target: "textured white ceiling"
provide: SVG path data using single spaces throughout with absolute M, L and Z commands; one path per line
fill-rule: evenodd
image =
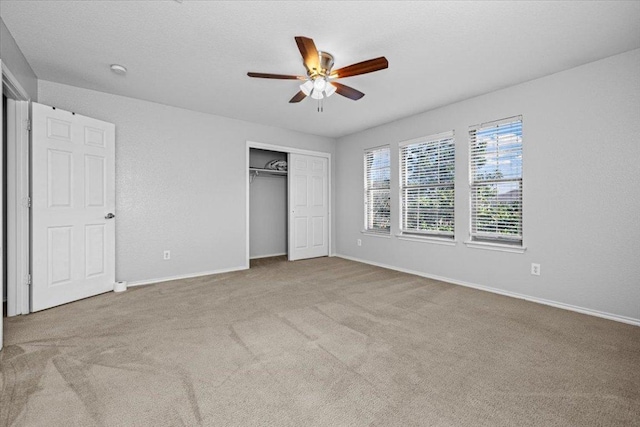
M 341 2 L 265 1 L 258 2 L 152 1 L 0 1 L 0 14 L 38 77 L 42 79 L 325 136 L 337 137 L 640 47 L 640 2 L 605 1 L 509 2 Z M 296 81 L 253 79 L 246 77 L 248 71 L 288 74 L 305 74 L 294 36 L 313 37 L 318 48 L 334 54 L 337 68 L 383 55 L 389 59 L 389 69 L 340 81 L 367 94 L 357 102 L 335 95 L 325 101 L 324 113 L 316 113 L 316 102 L 308 98 L 299 104 L 287 103 L 298 90 Z M 108 70 L 111 63 L 124 64 L 130 72 L 121 77 Z

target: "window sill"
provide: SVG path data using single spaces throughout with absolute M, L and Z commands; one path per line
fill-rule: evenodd
M 448 246 L 454 246 L 458 243 L 455 240 L 446 238 L 441 238 L 429 236 L 424 236 L 409 234 L 396 234 L 395 236 L 400 240 L 412 241 L 426 243 L 436 244 Z
M 476 249 L 480 249 L 505 252 L 516 253 L 524 253 L 527 248 L 523 246 L 517 246 L 505 244 L 473 241 L 464 241 L 465 245 L 470 248 Z
M 381 233 L 364 230 L 361 230 L 361 233 L 365 235 L 374 237 L 390 239 L 390 233 Z

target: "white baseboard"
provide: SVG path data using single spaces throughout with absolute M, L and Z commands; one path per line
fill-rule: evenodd
M 192 278 L 237 271 L 245 270 L 249 267 L 243 266 L 239 267 L 235 267 L 224 269 L 208 271 L 196 273 L 191 273 L 187 274 L 168 277 L 159 278 L 136 281 L 128 281 L 128 287 L 132 287 L 137 286 L 153 284 L 176 280 Z
M 398 267 L 339 254 L 335 254 L 335 256 L 341 258 L 353 261 L 376 266 L 405 273 L 441 281 L 453 284 L 467 287 L 524 300 L 580 313 L 607 319 L 636 326 L 640 326 L 640 319 L 633 318 L 582 307 L 517 293 L 500 289 L 477 284 L 429 274 L 422 272 Z
M 282 256 L 287 255 L 286 251 L 285 253 L 279 253 L 264 255 L 262 255 L 250 257 L 251 260 L 258 259 L 274 257 L 278 256 Z

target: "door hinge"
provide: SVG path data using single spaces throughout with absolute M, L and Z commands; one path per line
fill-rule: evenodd
M 27 131 L 31 131 L 32 129 L 31 123 L 31 119 L 27 119 L 26 122 L 26 129 Z
M 27 283 L 25 283 L 29 286 L 31 286 L 32 282 L 32 279 L 31 274 L 27 274 Z
M 32 203 L 31 198 L 29 195 L 27 198 L 26 196 L 26 206 L 27 208 L 31 208 L 32 207 Z

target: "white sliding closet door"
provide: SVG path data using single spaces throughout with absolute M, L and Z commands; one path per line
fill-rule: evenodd
M 290 153 L 289 159 L 289 261 L 325 256 L 329 255 L 328 242 L 328 219 L 329 211 L 328 188 L 328 158 Z

